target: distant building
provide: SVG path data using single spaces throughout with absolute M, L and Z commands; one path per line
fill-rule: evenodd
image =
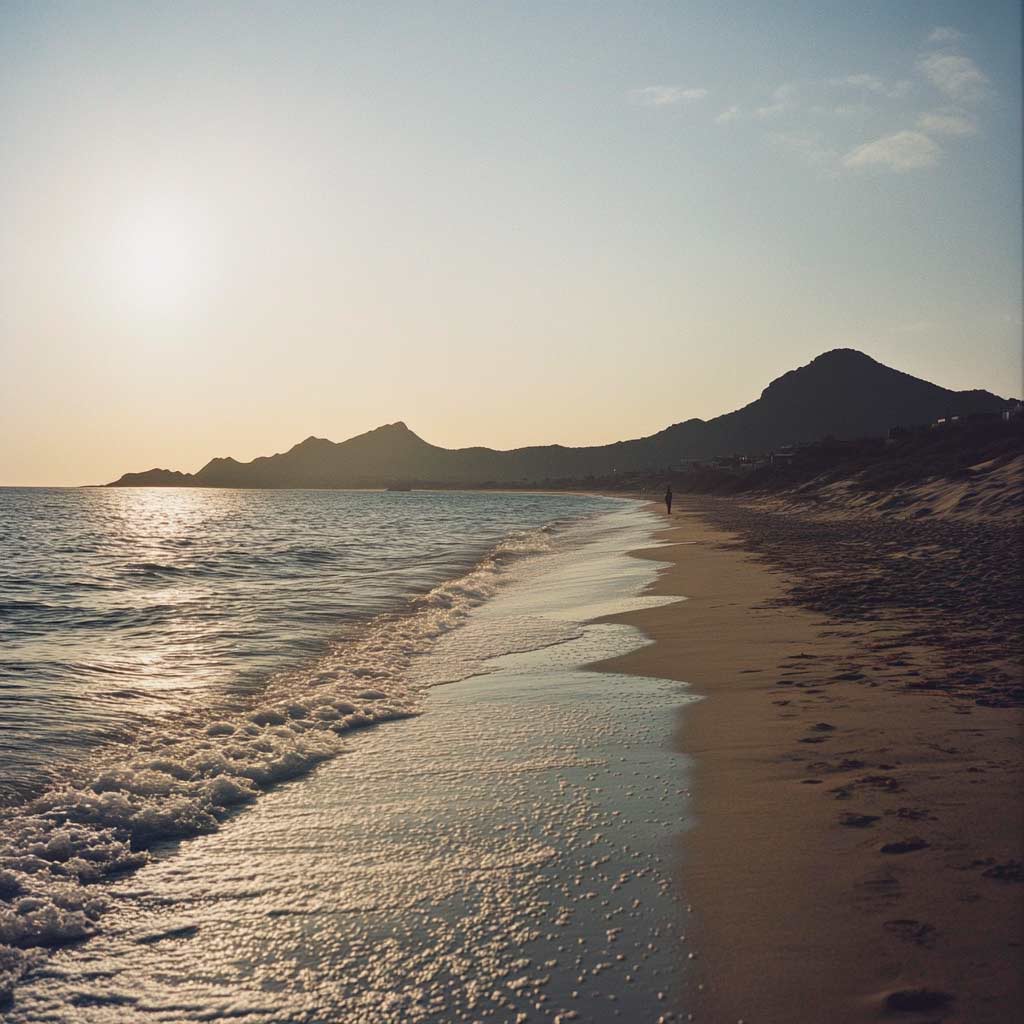
M 792 445 L 785 445 L 771 452 L 769 456 L 769 463 L 774 466 L 787 466 L 792 464 L 796 456 L 796 451 Z

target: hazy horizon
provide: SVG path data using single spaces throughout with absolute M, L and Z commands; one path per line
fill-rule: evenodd
M 735 4 L 726 12 L 709 2 L 613 5 L 307 4 L 292 12 L 270 4 L 6 4 L 0 14 L 0 106 L 4 127 L 0 252 L 0 485 L 100 483 L 157 466 L 194 472 L 215 455 L 247 461 L 314 435 L 339 441 L 398 419 L 439 447 L 600 444 L 648 435 L 689 417 L 708 419 L 752 402 L 771 380 L 832 348 L 853 347 L 890 366 L 948 388 L 1021 395 L 1020 5 L 935 2 L 840 4 Z

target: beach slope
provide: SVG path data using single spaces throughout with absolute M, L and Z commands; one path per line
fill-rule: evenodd
M 695 758 L 697 826 L 682 837 L 682 888 L 697 915 L 696 947 L 707 1020 L 801 1023 L 875 1020 L 1000 1022 L 1011 1019 L 1022 998 L 1021 758 L 1020 661 L 1010 635 L 1018 552 L 1008 523 L 938 523 L 881 519 L 862 509 L 849 517 L 756 500 L 687 498 L 661 537 L 672 545 L 637 554 L 671 562 L 654 585 L 654 594 L 685 595 L 688 601 L 619 616 L 647 633 L 656 643 L 600 666 L 610 670 L 685 680 L 705 699 L 680 715 L 679 748 Z

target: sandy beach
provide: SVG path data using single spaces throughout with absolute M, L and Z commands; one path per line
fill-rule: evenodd
M 710 1021 L 833 1022 L 874 1020 L 1004 1022 L 1012 1018 L 1022 996 L 1021 739 L 1019 655 L 1011 646 L 1019 563 L 1012 525 L 968 516 L 923 524 L 911 518 L 882 520 L 872 508 L 841 514 L 768 502 L 686 498 L 660 538 L 674 545 L 637 554 L 670 562 L 651 592 L 688 597 L 686 601 L 617 617 L 644 630 L 656 643 L 601 666 L 609 670 L 685 680 L 705 699 L 680 716 L 677 746 L 695 759 L 697 827 L 682 836 L 682 869 L 699 924 L 695 945 L 702 978 L 703 1018 Z

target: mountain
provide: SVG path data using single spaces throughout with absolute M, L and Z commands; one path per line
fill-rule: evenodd
M 620 472 L 664 468 L 685 459 L 765 452 L 784 444 L 812 441 L 828 436 L 842 439 L 885 435 L 890 427 L 926 424 L 944 416 L 999 413 L 1009 402 L 986 391 L 951 391 L 886 366 L 857 351 L 838 348 L 772 381 L 756 400 L 738 410 L 708 420 L 692 419 L 671 426 L 649 437 L 592 447 L 538 446 L 502 451 L 479 447 L 451 450 L 429 444 L 398 421 L 338 443 L 311 436 L 286 452 L 242 463 L 230 458 L 215 458 L 194 475 L 161 469 L 126 474 L 109 486 L 194 486 L 274 488 L 301 487 L 369 487 L 396 484 L 480 484 L 567 479 Z

